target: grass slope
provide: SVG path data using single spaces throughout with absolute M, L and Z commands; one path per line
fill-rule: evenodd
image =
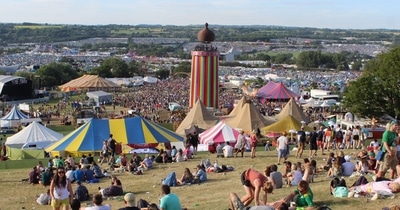
M 228 209 L 228 198 L 229 192 L 236 192 L 240 196 L 244 195 L 243 187 L 240 182 L 240 173 L 251 166 L 262 172 L 266 166 L 270 164 L 276 163 L 277 151 L 262 151 L 262 147 L 259 146 L 256 159 L 250 159 L 247 152 L 245 158 L 218 158 L 219 164 L 232 165 L 236 171 L 225 173 L 208 173 L 209 181 L 200 185 L 182 186 L 172 188 L 172 192 L 178 194 L 184 207 L 191 209 L 214 209 L 219 210 Z M 6 161 L 5 164 L 28 167 L 23 169 L 16 169 L 0 170 L 0 194 L 13 196 L 0 196 L 0 206 L 5 209 L 20 209 L 23 207 L 26 209 L 50 209 L 50 206 L 40 206 L 35 203 L 36 196 L 45 191 L 45 188 L 37 185 L 32 185 L 21 183 L 21 179 L 27 178 L 30 168 L 34 165 L 37 160 L 26 160 L 22 161 Z M 144 172 L 144 175 L 133 175 L 126 173 L 113 173 L 122 181 L 125 192 L 132 192 L 136 194 L 137 199 L 141 198 L 149 201 L 158 203 L 160 196 L 160 191 L 161 181 L 170 171 L 175 171 L 179 179 L 186 166 L 192 171 L 195 166 L 199 163 L 201 159 L 209 159 L 213 162 L 216 159 L 214 155 L 210 155 L 205 152 L 201 152 L 195 159 L 182 163 L 156 164 L 154 169 Z M 398 202 L 398 199 L 390 200 L 367 201 L 365 198 L 335 198 L 329 194 L 329 187 L 330 179 L 325 178 L 327 173 L 321 171 L 319 175 L 311 185 L 314 195 L 315 201 L 318 206 L 327 205 L 334 209 L 361 209 L 370 210 L 380 209 L 385 206 Z M 285 188 L 275 190 L 272 194 L 268 195 L 268 202 L 275 201 L 283 197 L 296 188 L 294 187 L 283 187 Z M 85 184 L 88 188 L 91 194 L 96 193 L 99 186 L 103 188 L 109 186 L 110 182 L 108 178 L 100 179 L 100 183 L 92 184 Z M 103 201 L 111 204 L 113 209 L 117 209 L 123 206 L 122 196 Z M 346 178 L 347 184 L 352 184 L 357 178 Z M 323 162 L 323 157 L 318 155 L 317 161 L 320 166 Z M 293 162 L 302 161 L 294 158 L 292 154 L 289 160 Z M 283 166 L 279 165 L 279 170 L 283 171 Z M 82 202 L 82 206 L 86 206 L 88 202 Z M 348 155 L 354 151 L 347 151 Z M 48 163 L 45 159 L 43 163 Z M 73 184 L 73 188 L 77 187 Z

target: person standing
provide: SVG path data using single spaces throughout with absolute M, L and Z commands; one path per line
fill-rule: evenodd
M 325 133 L 323 129 L 325 127 L 321 126 L 320 125 L 320 130 L 318 131 L 317 146 L 321 148 L 321 155 L 325 155 L 324 150 L 324 139 Z
M 235 145 L 235 156 L 236 158 L 239 152 L 241 153 L 241 157 L 244 157 L 244 153 L 246 146 L 246 141 L 244 137 L 244 131 L 240 131 L 240 134 L 238 136 L 237 141 Z
M 304 130 L 304 128 L 302 125 L 301 130 L 299 130 L 297 134 L 298 136 L 298 149 L 296 153 L 296 158 L 301 158 L 301 157 L 303 153 L 304 148 L 306 141 L 306 134 Z
M 55 174 L 53 179 L 50 185 L 50 194 L 52 199 L 51 201 L 51 205 L 53 208 L 53 210 L 60 210 L 63 206 L 63 210 L 68 210 L 70 205 L 70 201 L 72 201 L 74 195 L 72 189 L 71 182 L 66 178 L 65 173 L 65 169 L 61 167 L 57 167 L 57 173 Z
M 114 159 L 113 161 L 115 161 L 114 156 L 115 156 L 116 150 L 116 143 L 117 143 L 115 139 L 113 138 L 113 134 L 110 134 L 109 137 L 108 141 L 107 139 L 108 148 L 110 149 L 111 153 L 111 159 Z
M 253 130 L 251 135 L 250 138 L 251 154 L 251 158 L 255 158 L 256 151 L 256 147 L 258 142 L 258 138 L 256 134 L 256 130 Z
M 102 159 L 101 157 L 100 165 L 102 165 L 105 160 L 108 162 L 110 161 L 108 156 L 108 152 L 109 148 L 108 147 L 108 143 L 106 139 L 103 143 L 103 145 L 101 155 Z
M 281 159 L 286 159 L 288 151 L 288 142 L 287 133 L 288 132 L 284 131 L 282 136 L 281 136 L 277 139 L 278 143 L 278 165 L 280 165 Z
M 170 187 L 167 185 L 162 185 L 161 188 L 161 192 L 163 196 L 160 200 L 160 210 L 178 210 L 182 209 L 181 204 L 179 197 L 175 194 L 171 193 Z
M 196 155 L 197 153 L 198 144 L 200 143 L 199 140 L 199 138 L 197 132 L 194 132 L 192 136 L 191 137 L 190 142 L 193 147 L 193 154 Z
M 318 136 L 317 129 L 316 127 L 313 127 L 313 131 L 310 134 L 310 148 L 309 159 L 314 159 L 315 155 L 316 155 L 318 146 L 317 145 L 317 140 Z
M 386 172 L 389 168 L 392 169 L 390 173 L 390 179 L 394 179 L 394 176 L 396 171 L 396 167 L 398 163 L 397 152 L 397 141 L 396 143 L 398 125 L 396 121 L 392 121 L 388 130 L 385 131 L 382 137 L 382 150 L 384 153 L 383 163 L 380 164 L 380 167 L 378 172 L 377 177 L 384 177 Z

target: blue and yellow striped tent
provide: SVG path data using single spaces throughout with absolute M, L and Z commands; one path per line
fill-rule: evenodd
M 166 143 L 169 142 L 179 142 L 183 141 L 183 137 L 155 123 L 146 120 L 140 117 L 133 117 L 135 118 L 113 119 L 92 119 L 66 136 L 45 149 L 46 152 L 50 152 L 53 156 L 58 155 L 63 157 L 69 154 L 76 156 L 85 153 L 101 152 L 101 151 L 104 140 L 108 139 L 110 134 L 113 134 L 113 138 L 119 143 L 123 145 L 132 144 Z

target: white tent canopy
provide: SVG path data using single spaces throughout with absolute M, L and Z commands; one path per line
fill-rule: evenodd
M 63 135 L 52 130 L 35 121 L 29 125 L 19 132 L 10 137 L 7 138 L 6 145 L 7 146 L 15 148 L 27 149 L 30 148 L 40 149 L 44 148 L 57 141 L 63 137 Z

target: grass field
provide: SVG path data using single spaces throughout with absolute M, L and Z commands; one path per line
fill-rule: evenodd
M 208 173 L 208 181 L 199 185 L 181 186 L 172 188 L 172 193 L 178 194 L 184 207 L 191 209 L 212 209 L 221 210 L 228 209 L 228 196 L 230 192 L 235 192 L 240 196 L 244 196 L 244 191 L 240 181 L 240 176 L 241 172 L 250 167 L 263 171 L 266 166 L 270 164 L 276 163 L 277 151 L 262 151 L 264 148 L 259 146 L 256 159 L 249 159 L 249 153 L 245 153 L 246 158 L 218 158 L 219 164 L 231 165 L 236 169 L 232 172 L 224 173 Z M 21 183 L 21 179 L 27 178 L 30 169 L 38 160 L 29 160 L 29 162 L 25 161 L 5 161 L 9 164 L 14 164 L 15 168 L 22 167 L 27 168 L 0 170 L 0 194 L 9 196 L 0 196 L 0 209 L 47 209 L 51 208 L 48 206 L 40 206 L 35 203 L 36 196 L 45 191 L 45 188 L 37 185 L 30 185 L 25 183 Z M 125 192 L 133 192 L 139 198 L 145 199 L 151 202 L 158 203 L 160 193 L 161 179 L 165 177 L 170 171 L 175 171 L 179 178 L 186 166 L 192 171 L 195 166 L 199 163 L 201 159 L 210 159 L 212 163 L 216 158 L 214 154 L 210 155 L 205 152 L 201 152 L 195 159 L 182 163 L 155 164 L 154 169 L 145 171 L 143 175 L 133 175 L 126 173 L 112 173 L 122 180 L 123 187 Z M 398 203 L 398 199 L 390 200 L 385 200 L 369 201 L 365 198 L 335 198 L 329 194 L 329 187 L 330 179 L 325 178 L 327 173 L 321 171 L 313 184 L 311 182 L 311 187 L 314 193 L 314 200 L 317 206 L 327 205 L 333 209 L 356 209 L 375 210 L 393 204 Z M 275 201 L 283 197 L 295 189 L 295 187 L 283 187 L 282 189 L 278 189 L 268 196 L 268 202 Z M 110 181 L 108 178 L 100 179 L 100 183 L 92 184 L 85 184 L 88 188 L 91 194 L 96 193 L 99 186 L 103 188 L 109 186 Z M 123 206 L 122 196 L 103 201 L 112 205 L 112 209 L 117 209 Z M 346 178 L 347 184 L 352 184 L 357 178 Z M 317 160 L 319 166 L 323 163 L 323 158 L 319 155 Z M 293 162 L 302 161 L 299 159 L 295 159 L 292 153 L 290 159 Z M 90 201 L 81 203 L 85 207 Z M 279 165 L 279 170 L 283 171 L 283 166 Z M 77 187 L 73 184 L 73 188 Z
M 13 27 L 16 29 L 37 29 L 52 28 L 61 28 L 64 26 L 58 25 L 17 25 Z

